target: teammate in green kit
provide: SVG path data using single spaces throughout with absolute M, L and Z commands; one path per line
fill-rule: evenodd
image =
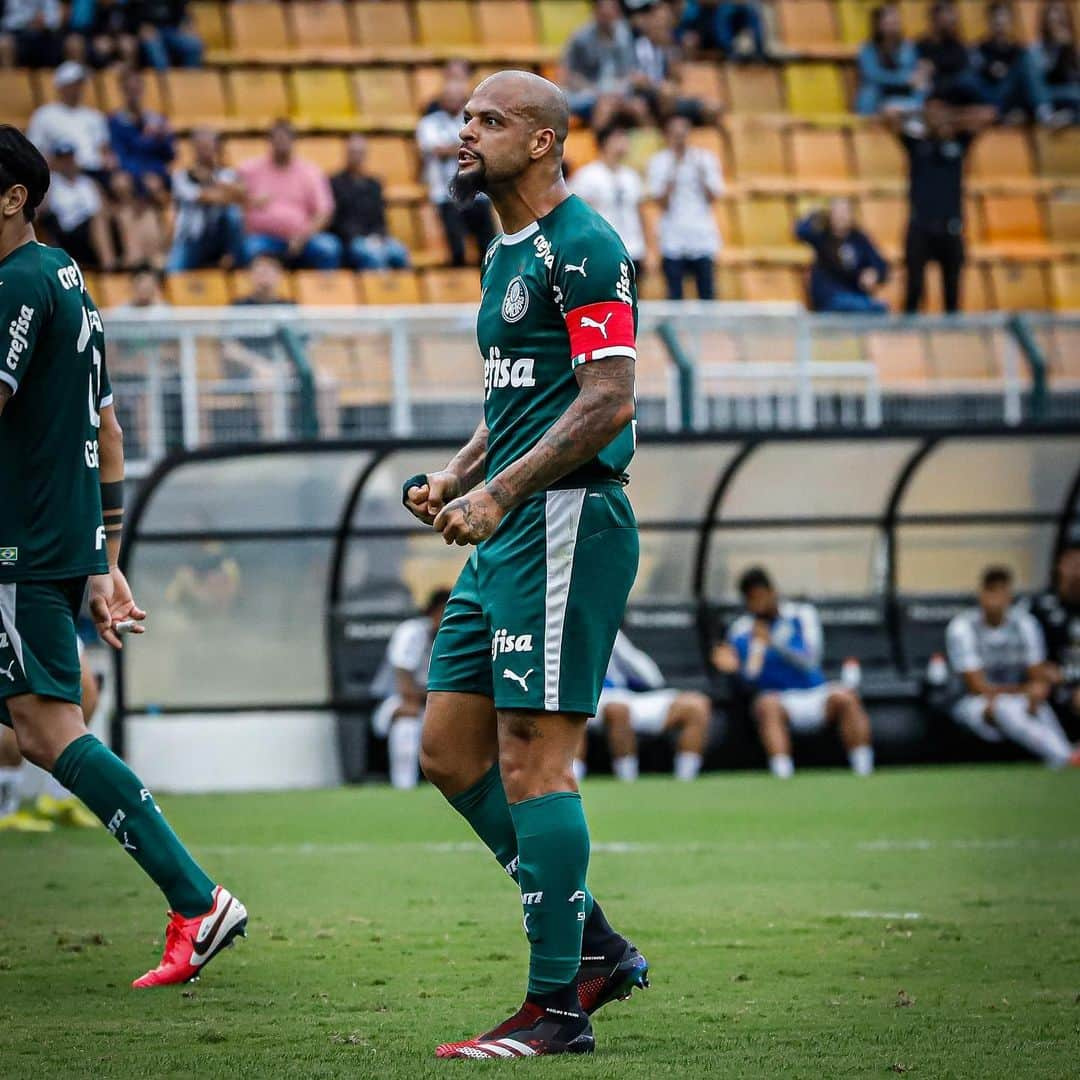
M 527 1000 L 513 1016 L 478 1038 L 439 1046 L 437 1056 L 478 1059 L 592 1051 L 591 1012 L 648 982 L 646 958 L 610 927 L 586 886 L 590 839 L 571 767 L 585 720 L 594 710 L 639 559 L 636 521 L 623 489 L 634 448 L 636 292 L 633 263 L 612 227 L 564 185 L 561 160 L 570 116 L 565 96 L 554 84 L 530 73 L 509 70 L 480 83 L 466 107 L 453 195 L 461 201 L 486 191 L 505 229 L 484 254 L 477 338 L 484 365 L 484 418 L 473 437 L 443 470 L 408 479 L 402 492 L 407 509 L 440 532 L 447 543 L 476 545 L 451 595 L 433 647 L 421 755 L 424 771 L 470 824 L 520 887 L 530 958 Z
M 78 267 L 65 252 L 36 242 L 32 222 L 50 183 L 46 160 L 16 128 L 0 125 L 0 605 L 0 722 L 14 729 L 22 756 L 50 773 L 85 804 L 164 892 L 171 908 L 161 965 L 134 981 L 139 988 L 194 979 L 209 960 L 247 926 L 244 905 L 206 876 L 171 830 L 151 794 L 125 764 L 88 732 L 83 720 L 75 621 L 89 580 L 89 609 L 103 641 L 119 649 L 123 630 L 141 633 L 144 618 L 118 565 L 123 517 L 123 444 L 106 367 L 103 325 Z

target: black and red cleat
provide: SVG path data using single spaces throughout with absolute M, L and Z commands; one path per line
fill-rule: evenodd
M 647 960 L 632 943 L 621 939 L 623 948 L 621 952 L 610 950 L 598 955 L 583 955 L 576 982 L 581 1008 L 590 1016 L 605 1005 L 615 1000 L 628 1000 L 635 988 L 645 989 L 649 987 L 649 966 Z
M 592 1053 L 595 1047 L 595 1039 L 587 1016 L 581 1013 L 548 1008 L 526 1001 L 515 1014 L 492 1030 L 473 1039 L 439 1045 L 436 1050 L 436 1057 L 480 1060 L 537 1056 L 569 1053 L 573 1054 Z

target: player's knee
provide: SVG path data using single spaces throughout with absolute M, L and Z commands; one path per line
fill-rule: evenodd
M 753 717 L 759 726 L 775 721 L 780 715 L 780 703 L 774 695 L 764 694 L 756 698 L 752 707 Z
M 9 709 L 13 722 L 18 749 L 23 758 L 42 769 L 51 770 L 55 762 L 58 752 L 44 725 L 40 723 L 33 707 L 32 699 L 24 699 L 17 703 L 9 701 Z
M 608 730 L 615 729 L 627 729 L 631 723 L 631 716 L 629 706 L 623 703 L 610 703 L 605 706 L 602 719 L 605 726 Z
M 427 780 L 442 791 L 455 787 L 459 777 L 460 770 L 459 763 L 444 744 L 430 737 L 425 729 L 422 735 L 419 756 L 420 767 Z
M 693 691 L 682 693 L 676 702 L 686 715 L 687 721 L 695 726 L 708 726 L 711 714 L 711 700 L 705 693 Z
M 859 698 L 855 691 L 848 688 L 834 690 L 830 695 L 828 701 L 828 709 L 834 716 L 843 717 L 851 715 L 859 709 Z

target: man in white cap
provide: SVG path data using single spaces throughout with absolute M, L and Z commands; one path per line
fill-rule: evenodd
M 27 131 L 28 138 L 47 158 L 52 157 L 58 144 L 69 144 L 74 147 L 76 162 L 81 170 L 94 173 L 105 170 L 109 141 L 108 125 L 104 114 L 99 110 L 83 103 L 87 75 L 86 68 L 74 61 L 66 61 L 56 69 L 53 78 L 58 100 L 41 106 L 33 113 Z

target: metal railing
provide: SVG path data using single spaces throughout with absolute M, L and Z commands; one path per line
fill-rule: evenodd
M 135 476 L 173 450 L 227 442 L 286 441 L 302 438 L 457 437 L 471 430 L 480 416 L 482 367 L 475 340 L 475 307 L 467 304 L 367 309 L 293 307 L 184 309 L 106 314 L 110 370 Z M 1032 417 L 1031 350 L 1021 350 L 1007 315 L 924 318 L 810 316 L 798 304 L 660 303 L 641 304 L 638 346 L 639 425 L 645 430 L 767 431 L 970 423 L 1017 424 Z M 1080 319 L 1032 315 L 1029 336 L 1036 355 L 1070 326 L 1080 340 Z

